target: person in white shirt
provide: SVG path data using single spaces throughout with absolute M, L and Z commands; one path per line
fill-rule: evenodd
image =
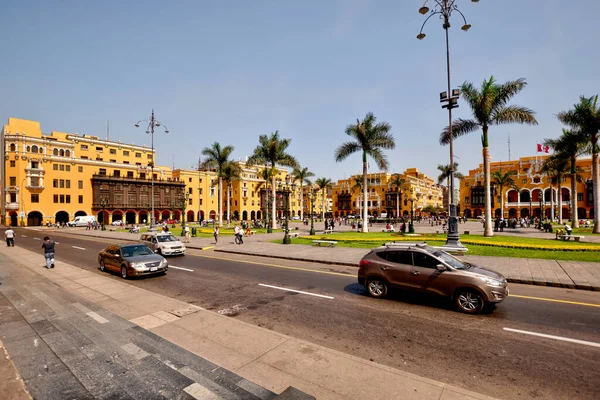
M 570 225 L 566 224 L 565 223 L 564 227 L 567 234 L 567 235 L 571 235 L 572 231 L 572 229 Z
M 15 232 L 9 227 L 5 232 L 4 234 L 6 242 L 8 247 L 14 247 L 14 240 Z
M 188 225 L 186 225 L 185 228 L 185 241 L 186 243 L 190 243 L 190 229 Z

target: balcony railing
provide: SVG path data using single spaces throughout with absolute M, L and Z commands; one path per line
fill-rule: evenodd
M 5 188 L 5 191 L 8 193 L 18 193 L 19 191 L 19 187 L 17 186 L 9 186 Z
M 19 208 L 19 203 L 17 202 L 8 202 L 5 207 L 6 207 L 7 210 L 18 210 Z
M 42 190 L 46 188 L 42 185 L 27 185 L 26 188 L 32 190 Z

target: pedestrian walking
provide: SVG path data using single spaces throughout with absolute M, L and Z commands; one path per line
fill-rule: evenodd
M 220 233 L 219 232 L 219 227 L 217 224 L 214 228 L 213 235 L 215 239 L 215 244 L 219 243 L 218 242 L 218 238 Z
M 4 233 L 5 238 L 7 245 L 7 247 L 14 247 L 14 240 L 15 232 L 9 227 Z
M 190 230 L 189 226 L 186 225 L 185 228 L 185 241 L 186 243 L 190 243 Z
M 46 268 L 50 269 L 55 267 L 54 261 L 55 253 L 55 242 L 51 240 L 48 236 L 45 236 L 42 245 L 43 250 L 44 248 L 44 255 L 46 262 Z

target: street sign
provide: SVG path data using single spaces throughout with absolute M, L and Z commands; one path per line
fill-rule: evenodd
M 25 213 L 24 211 L 20 211 L 19 216 L 20 218 L 24 218 L 25 217 Z

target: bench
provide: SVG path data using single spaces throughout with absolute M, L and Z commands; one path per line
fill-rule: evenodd
M 582 236 L 574 235 L 568 235 L 564 234 L 562 235 L 558 235 L 558 236 L 561 240 L 566 241 L 570 240 L 572 237 L 574 240 L 574 241 L 578 242 L 582 239 L 586 237 Z
M 393 228 L 388 228 L 390 229 L 384 229 L 381 231 L 387 233 L 389 232 L 393 232 L 391 233 L 395 232 Z
M 295 233 L 288 233 L 288 236 L 292 238 L 297 238 L 299 237 L 299 233 L 297 232 L 293 232 Z
M 314 242 L 316 246 L 320 246 L 327 245 L 327 247 L 332 247 L 336 245 L 337 243 L 337 241 L 318 240 L 313 240 L 313 244 Z
M 329 234 L 333 232 L 333 229 L 329 228 L 331 229 L 324 230 L 323 233 L 324 234 Z

